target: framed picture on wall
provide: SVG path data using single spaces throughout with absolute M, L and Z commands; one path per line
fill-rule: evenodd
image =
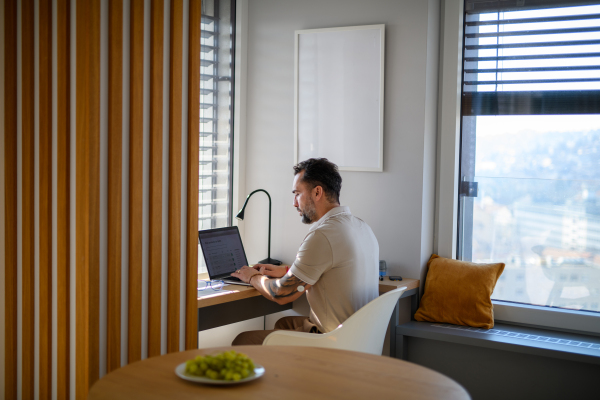
M 295 31 L 295 159 L 295 163 L 313 157 L 324 157 L 337 164 L 341 171 L 383 171 L 383 141 L 385 25 L 372 25 Z

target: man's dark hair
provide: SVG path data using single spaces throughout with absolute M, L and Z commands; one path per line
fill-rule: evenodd
M 337 165 L 329 161 L 325 158 L 311 158 L 297 164 L 293 167 L 295 176 L 304 170 L 302 181 L 312 186 L 311 189 L 317 186 L 321 186 L 327 198 L 330 202 L 339 203 L 342 180 L 341 175 L 339 174 Z

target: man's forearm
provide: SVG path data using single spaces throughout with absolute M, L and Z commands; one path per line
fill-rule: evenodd
M 269 278 L 263 275 L 258 274 L 250 279 L 250 283 L 265 297 L 281 305 L 289 303 L 297 299 L 302 295 L 305 283 L 293 275 L 287 275 L 282 278 Z M 299 291 L 298 287 L 302 287 L 303 289 Z

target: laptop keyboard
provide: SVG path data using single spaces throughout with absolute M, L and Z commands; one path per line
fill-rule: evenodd
M 230 276 L 228 277 L 221 278 L 221 280 L 227 284 L 237 284 L 247 286 L 253 286 L 249 284 L 244 282 L 238 278 Z

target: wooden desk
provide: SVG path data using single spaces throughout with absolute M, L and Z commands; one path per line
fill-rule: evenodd
M 198 298 L 198 309 L 202 308 L 244 299 L 261 296 L 260 292 L 253 287 L 238 285 L 225 285 L 221 291 L 217 291 L 211 294 Z M 210 292 L 212 289 L 204 289 Z
M 292 304 L 279 305 L 266 299 L 255 288 L 241 285 L 225 285 L 221 292 L 217 292 L 198 298 L 198 330 L 200 331 L 282 311 L 292 309 Z M 404 279 L 400 281 L 391 281 L 386 277 L 384 281 L 380 282 L 380 295 L 399 287 L 407 286 L 407 290 L 403 293 L 402 298 L 411 296 L 411 316 L 417 311 L 418 299 L 419 280 L 411 279 Z M 399 317 L 398 306 L 396 306 L 392 318 L 392 338 L 395 338 L 395 328 L 398 324 Z M 391 343 L 391 354 L 395 354 L 395 343 Z M 208 274 L 201 274 L 198 279 L 208 279 Z
M 435 371 L 401 360 L 351 351 L 317 348 L 285 346 L 238 346 L 233 349 L 248 354 L 257 363 L 265 367 L 265 376 L 244 384 L 228 386 L 212 386 L 196 384 L 183 380 L 175 375 L 174 370 L 177 365 L 200 354 L 212 353 L 227 350 L 232 347 L 194 350 L 155 357 L 127 365 L 110 373 L 94 384 L 87 399 L 93 400 L 108 399 L 113 400 L 139 398 L 148 399 L 197 399 L 201 398 L 278 400 L 283 399 L 388 399 L 392 398 L 415 399 L 470 399 L 468 393 L 458 383 Z
M 202 308 L 234 301 L 261 296 L 260 292 L 253 287 L 238 285 L 225 285 L 222 289 L 224 293 L 216 292 L 207 296 L 199 297 L 197 303 L 199 309 Z M 401 281 L 390 281 L 388 277 L 385 277 L 385 280 L 380 282 L 379 287 L 379 293 L 382 294 L 400 287 L 406 286 L 407 290 L 402 297 L 410 296 L 407 292 L 412 293 L 413 290 L 419 288 L 420 281 L 415 279 L 404 279 Z M 208 279 L 208 276 L 204 277 L 204 273 L 201 279 Z M 230 294 L 226 292 L 230 290 Z
M 388 277 L 384 277 L 384 281 L 380 281 L 380 295 L 400 287 L 406 286 L 407 290 L 402 294 L 401 298 L 410 297 L 410 315 L 412 319 L 418 307 L 419 301 L 419 293 L 420 281 L 415 279 L 404 279 L 401 281 L 390 281 Z M 397 334 L 396 330 L 399 323 L 399 301 L 393 311 L 390 320 L 390 357 L 396 357 L 397 352 Z
M 388 276 L 386 276 L 383 281 L 380 281 L 379 286 L 379 291 L 380 295 L 388 292 L 397 288 L 406 286 L 407 290 L 403 293 L 402 298 L 410 296 L 413 291 L 419 289 L 420 281 L 416 279 L 412 279 L 408 278 L 404 279 L 401 281 L 390 281 Z
M 280 305 L 265 298 L 254 287 L 239 285 L 225 285 L 221 291 L 215 291 L 213 294 L 211 289 L 206 289 L 210 294 L 197 298 L 198 316 L 198 331 L 201 331 L 226 325 L 291 309 L 293 304 Z M 198 280 L 209 280 L 208 273 L 198 274 Z

